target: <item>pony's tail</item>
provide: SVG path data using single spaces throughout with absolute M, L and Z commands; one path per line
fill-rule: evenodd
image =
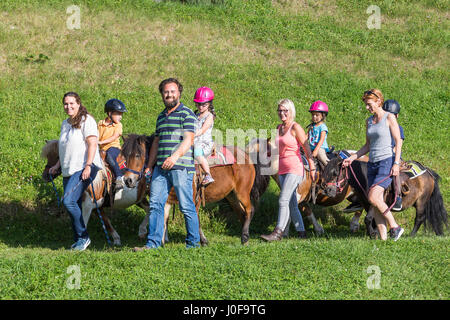
M 266 190 L 270 182 L 270 176 L 268 175 L 262 175 L 261 172 L 261 168 L 260 164 L 254 164 L 255 172 L 255 177 L 253 185 L 251 190 L 250 197 L 251 200 L 254 206 L 256 207 L 261 197 Z
M 434 188 L 431 195 L 429 200 L 426 203 L 424 212 L 425 216 L 425 220 L 424 224 L 426 228 L 430 229 L 430 224 L 432 229 L 436 235 L 443 235 L 443 227 L 444 223 L 448 229 L 448 217 L 447 212 L 445 208 L 442 195 L 440 191 L 439 184 L 440 176 L 435 172 L 429 168 L 427 168 L 428 172 L 433 176 L 434 180 Z M 429 223 L 429 225 L 426 224 Z

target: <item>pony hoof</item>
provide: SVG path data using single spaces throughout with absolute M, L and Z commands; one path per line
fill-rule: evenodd
M 204 239 L 206 240 L 201 240 L 200 242 L 201 246 L 208 246 L 209 243 L 208 240 Z
M 141 240 L 145 240 L 145 239 L 147 235 L 148 234 L 138 234 L 139 239 Z
M 122 246 L 121 242 L 119 241 L 114 241 L 113 245 L 116 246 Z

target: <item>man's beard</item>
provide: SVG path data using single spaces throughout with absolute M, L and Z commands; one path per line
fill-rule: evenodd
M 171 109 L 175 107 L 179 102 L 179 100 L 174 100 L 170 102 L 166 100 L 163 101 L 166 107 L 166 108 Z

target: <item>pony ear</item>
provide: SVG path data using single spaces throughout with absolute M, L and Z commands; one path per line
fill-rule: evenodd
M 47 145 L 48 141 L 48 140 L 46 139 L 44 140 Z

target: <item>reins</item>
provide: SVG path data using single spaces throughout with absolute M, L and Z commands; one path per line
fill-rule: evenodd
M 351 164 L 347 167 L 345 167 L 345 178 L 342 179 L 338 181 L 336 181 L 336 187 L 339 188 L 338 184 L 341 182 L 349 179 L 348 171 L 348 167 L 350 167 L 350 170 L 352 175 L 356 181 L 358 185 L 363 192 L 367 200 L 368 200 L 368 194 L 372 188 L 380 184 L 391 177 L 393 175 L 391 174 L 390 174 L 378 182 L 373 185 L 369 188 L 369 192 L 366 192 L 365 188 L 363 188 L 354 171 L 351 165 Z M 395 195 L 393 203 L 383 212 L 383 215 L 386 215 L 393 207 L 395 203 L 398 196 L 397 188 L 394 187 L 395 191 Z M 343 165 L 341 165 L 340 172 L 342 171 Z M 394 184 L 396 183 L 394 178 Z M 341 174 L 339 174 L 338 179 L 340 175 Z M 341 190 L 342 191 L 343 187 Z
M 91 177 L 89 177 L 92 190 L 92 193 L 95 205 L 96 205 L 96 209 L 100 219 L 108 244 L 109 245 L 111 246 L 112 245 L 104 222 L 95 196 L 95 192 L 93 184 L 93 181 Z M 81 179 L 80 181 L 82 181 Z

